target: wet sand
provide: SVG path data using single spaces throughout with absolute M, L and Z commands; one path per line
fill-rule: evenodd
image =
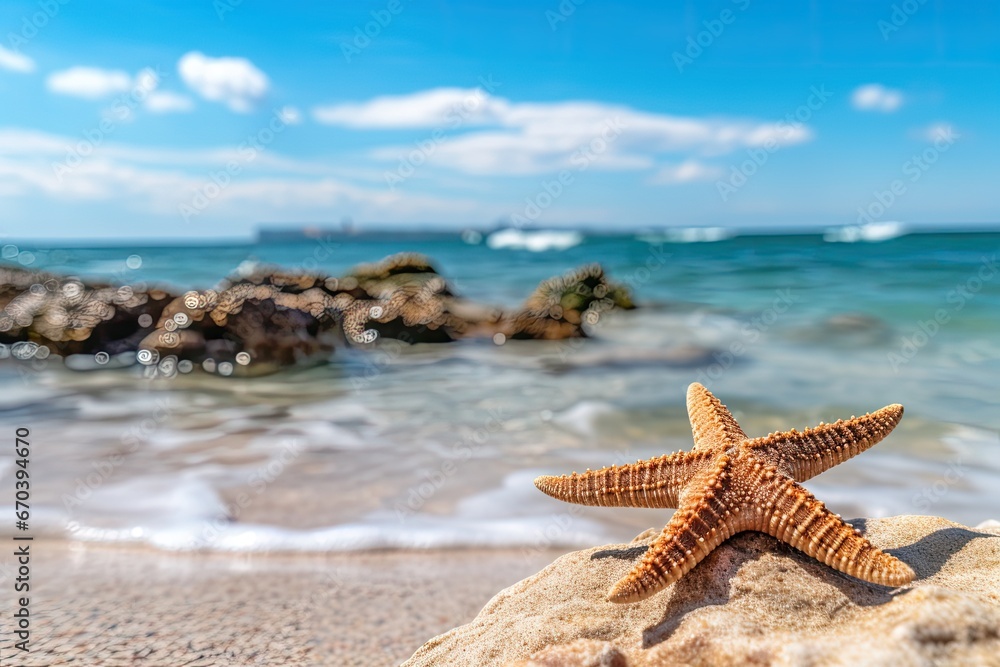
M 339 554 L 326 556 L 273 555 L 166 554 L 149 550 L 38 541 L 32 545 L 31 636 L 30 653 L 14 651 L 10 624 L 5 622 L 0 647 L 2 666 L 80 665 L 110 667 L 132 665 L 199 667 L 213 665 L 399 665 L 429 638 L 471 620 L 495 593 L 542 568 L 561 553 L 483 550 Z M 3 616 L 7 618 L 14 597 L 8 580 L 3 585 Z

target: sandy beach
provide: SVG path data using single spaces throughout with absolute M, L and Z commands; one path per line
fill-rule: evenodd
M 32 635 L 29 653 L 14 652 L 6 624 L 1 648 L 4 667 L 71 665 L 113 667 L 131 665 L 207 667 L 217 665 L 398 665 L 431 637 L 471 620 L 495 593 L 547 565 L 559 552 L 534 552 L 529 556 L 512 550 L 360 553 L 330 556 L 283 556 L 171 555 L 144 549 L 118 549 L 53 542 L 36 542 L 32 548 Z
M 0 10 L 0 412 L 0 667 L 385 667 L 1000 667 L 1000 214 L 994 184 L 1000 133 L 1000 2 L 961 2 L 522 2 L 106 2 L 5 0 Z
M 876 585 L 845 575 L 762 533 L 746 532 L 729 539 L 680 580 L 658 594 L 630 604 L 609 603 L 608 588 L 631 568 L 634 562 L 661 532 L 653 527 L 626 544 L 598 546 L 565 555 L 537 574 L 497 594 L 473 622 L 430 640 L 404 667 L 581 667 L 744 667 L 748 665 L 830 667 L 941 667 L 1000 667 L 1000 525 L 993 521 L 972 528 L 930 516 L 899 516 L 882 519 L 850 519 L 867 538 L 914 569 L 915 581 L 901 588 Z

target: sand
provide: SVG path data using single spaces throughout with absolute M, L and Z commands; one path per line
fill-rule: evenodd
M 15 652 L 7 620 L 14 597 L 10 580 L 0 585 L 4 621 L 0 638 L 0 665 L 6 667 L 45 665 L 187 667 L 241 665 L 399 665 L 428 637 L 470 620 L 496 592 L 548 564 L 560 552 L 480 551 L 359 553 L 322 556 L 171 555 L 151 550 L 38 541 L 32 545 L 32 639 L 30 653 Z
M 913 567 L 918 576 L 913 585 L 897 591 L 850 578 L 761 533 L 744 533 L 726 542 L 675 585 L 639 603 L 619 605 L 605 601 L 609 586 L 626 574 L 659 531 L 649 530 L 630 544 L 608 545 L 565 555 L 537 574 L 499 593 L 472 622 L 431 640 L 406 663 L 406 667 L 488 665 L 607 667 L 678 665 L 960 665 L 1000 665 L 1000 531 L 990 523 L 974 530 L 936 517 L 901 517 L 853 521 L 879 547 L 886 549 Z
M 751 658 L 759 664 L 823 665 L 828 664 L 1000 664 L 1000 523 L 975 530 L 930 517 L 900 517 L 859 523 L 872 539 L 916 567 L 917 587 L 900 594 L 842 576 L 761 535 L 745 534 L 726 543 L 675 587 L 636 605 L 613 605 L 603 600 L 608 587 L 627 570 L 648 539 L 571 553 L 474 550 L 437 552 L 393 552 L 308 556 L 175 555 L 144 549 L 38 541 L 32 545 L 32 651 L 14 654 L 7 622 L 0 637 L 0 665 L 156 666 L 261 665 L 396 665 L 417 651 L 409 665 L 576 665 L 741 664 Z M 3 617 L 10 613 L 12 592 L 1 597 Z M 418 650 L 427 638 L 443 634 Z

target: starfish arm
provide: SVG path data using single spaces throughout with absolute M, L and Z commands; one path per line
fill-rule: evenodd
M 687 409 L 694 436 L 695 450 L 729 446 L 748 438 L 730 412 L 709 390 L 699 383 L 693 383 L 688 387 L 686 401 Z
M 722 542 L 743 529 L 738 510 L 727 505 L 724 491 L 731 478 L 728 458 L 722 457 L 716 466 L 706 471 L 698 486 L 702 493 L 689 495 L 659 536 L 652 544 L 640 562 L 623 578 L 614 585 L 608 595 L 609 602 L 628 603 L 642 600 L 658 592 L 676 581 L 693 568 Z
M 756 516 L 750 519 L 749 528 L 767 533 L 835 569 L 856 578 L 886 586 L 901 586 L 912 581 L 915 574 L 907 564 L 875 547 L 855 529 L 829 510 L 807 490 L 790 478 L 783 478 L 770 467 L 764 474 L 774 482 L 756 488 L 752 500 Z
M 759 457 L 775 461 L 797 481 L 805 481 L 866 450 L 885 438 L 901 420 L 904 406 L 895 404 L 883 408 L 873 413 L 845 421 L 840 420 L 832 424 L 825 424 L 800 432 L 794 430 L 772 434 L 748 441 L 748 446 Z
M 680 490 L 698 473 L 708 460 L 708 455 L 680 452 L 635 463 L 567 476 L 539 476 L 534 482 L 536 487 L 548 495 L 564 501 L 586 505 L 642 507 L 649 508 L 677 508 Z

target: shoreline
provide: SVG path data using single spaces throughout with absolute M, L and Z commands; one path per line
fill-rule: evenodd
M 526 556 L 522 550 L 379 551 L 314 555 L 166 553 L 144 548 L 125 548 L 47 540 L 33 542 L 30 601 L 31 633 L 29 653 L 14 650 L 14 636 L 5 631 L 0 648 L 6 666 L 101 664 L 106 667 L 137 665 L 399 665 L 428 639 L 472 620 L 496 593 L 547 566 L 565 550 L 539 551 Z

